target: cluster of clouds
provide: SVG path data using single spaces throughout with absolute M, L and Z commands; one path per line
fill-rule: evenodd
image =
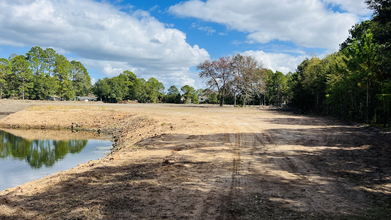
M 205 2 L 200 0 L 190 0 L 174 5 L 169 8 L 169 12 L 181 17 L 191 17 L 200 19 L 204 21 L 218 23 L 226 26 L 230 29 L 248 33 L 248 42 L 267 43 L 273 40 L 288 41 L 292 41 L 298 46 L 334 49 L 347 37 L 347 30 L 359 20 L 359 14 L 368 14 L 368 10 L 360 9 L 365 7 L 364 0 L 361 4 L 357 4 L 357 0 L 353 4 L 353 0 L 302 0 L 298 1 L 286 0 L 281 1 L 259 0 L 248 0 L 244 1 L 230 0 L 209 0 Z M 343 10 L 349 10 L 345 13 L 335 12 L 329 9 L 328 5 L 339 6 Z
M 0 33 L 0 45 L 22 46 L 37 45 L 58 48 L 68 53 L 76 54 L 87 68 L 95 69 L 108 76 L 115 76 L 125 70 L 130 70 L 145 78 L 154 77 L 166 84 L 202 86 L 196 74 L 189 69 L 211 57 L 208 51 L 196 45 L 191 45 L 186 42 L 186 34 L 174 28 L 174 24 L 164 24 L 145 11 L 139 10 L 127 12 L 105 1 L 101 2 L 90 0 L 2 0 L 0 4 Z M 169 13 L 178 17 L 189 17 L 226 26 L 230 30 L 247 33 L 246 43 L 259 43 L 264 44 L 275 40 L 292 42 L 299 47 L 312 48 L 323 48 L 333 52 L 348 35 L 348 29 L 363 18 L 370 16 L 371 12 L 366 7 L 364 0 L 360 3 L 355 0 L 301 0 L 297 1 L 289 0 L 276 1 L 264 0 L 209 0 L 205 1 L 197 0 L 191 0 L 178 3 L 168 8 Z M 296 67 L 304 58 L 304 54 L 272 53 L 266 53 L 262 51 L 241 51 L 242 54 L 251 55 L 263 61 L 265 67 L 283 72 L 294 71 Z M 211 27 L 193 26 L 212 35 L 216 31 Z M 342 12 L 331 11 L 330 6 L 339 8 Z
M 195 84 L 189 68 L 210 58 L 209 53 L 196 45 L 189 45 L 186 41 L 186 34 L 159 21 L 145 11 L 136 11 L 129 13 L 122 12 L 120 8 L 108 3 L 89 0 L 32 0 L 28 1 L 18 0 L 6 0 L 0 2 L 0 33 L 0 45 L 22 46 L 37 45 L 44 47 L 53 47 L 72 54 L 76 54 L 86 67 L 96 69 L 108 76 L 114 76 L 125 70 L 131 70 L 145 78 L 154 77 L 166 83 L 190 83 Z
M 336 51 L 340 43 L 344 41 L 348 36 L 348 29 L 361 20 L 368 19 L 372 12 L 368 10 L 364 0 L 358 2 L 357 0 L 302 0 L 298 1 L 286 0 L 281 1 L 259 0 L 246 0 L 242 1 L 230 0 L 209 0 L 205 1 L 197 0 L 189 0 L 177 4 L 170 7 L 168 11 L 173 14 L 180 17 L 190 17 L 199 19 L 203 21 L 217 23 L 225 26 L 231 30 L 247 33 L 247 39 L 244 43 L 258 43 L 265 44 L 277 40 L 281 42 L 293 42 L 298 48 L 320 48 L 325 50 L 324 55 Z M 267 53 L 263 51 L 251 51 L 240 52 L 245 55 L 250 55 L 262 61 L 265 67 L 274 70 L 278 70 L 286 73 L 290 71 L 294 71 L 299 63 L 306 57 L 302 52 L 296 53 Z M 237 44 L 244 41 L 238 41 L 233 42 Z

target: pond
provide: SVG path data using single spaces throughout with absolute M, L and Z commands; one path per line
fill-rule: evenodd
M 113 143 L 111 142 L 109 137 L 100 137 L 96 134 L 85 132 L 74 133 L 70 131 L 63 130 L 59 131 L 37 130 L 16 130 L 4 129 L 0 131 L 0 191 L 61 171 L 75 167 L 79 164 L 105 157 L 109 153 Z

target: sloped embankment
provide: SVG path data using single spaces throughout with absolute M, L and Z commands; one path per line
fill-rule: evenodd
M 68 129 L 74 132 L 85 131 L 90 131 L 112 135 L 116 143 L 115 146 L 120 147 L 127 144 L 135 143 L 145 138 L 159 134 L 166 126 L 158 125 L 157 121 L 149 117 L 141 116 L 127 112 L 120 112 L 109 110 L 95 109 L 93 110 L 80 108 L 64 107 L 59 106 L 55 109 L 45 108 L 36 109 L 32 108 L 18 112 L 0 120 L 0 127 L 7 128 L 36 129 Z
M 54 110 L 24 111 L 18 112 L 0 120 L 0 126 L 4 128 L 34 128 L 57 129 L 70 129 L 76 133 L 86 133 L 83 131 L 98 131 L 102 133 L 113 135 L 115 142 L 114 147 L 110 155 L 102 159 L 81 164 L 71 169 L 47 176 L 44 178 L 29 182 L 4 191 L 0 192 L 0 219 L 4 218 L 45 219 L 47 214 L 57 216 L 57 208 L 52 206 L 52 199 L 59 208 L 66 208 L 63 203 L 65 194 L 69 199 L 68 191 L 72 189 L 72 197 L 77 191 L 77 195 L 85 195 L 85 199 L 90 199 L 97 198 L 97 193 L 104 191 L 104 185 L 109 181 L 113 181 L 111 174 L 104 174 L 107 170 L 114 173 L 122 171 L 121 164 L 125 161 L 130 161 L 133 157 L 131 153 L 138 150 L 131 147 L 141 140 L 158 135 L 163 131 L 169 128 L 165 125 L 161 125 L 155 120 L 149 117 L 130 114 L 126 112 L 120 112 L 99 110 L 95 111 L 82 109 L 78 110 Z M 97 187 L 98 191 L 91 189 L 91 184 Z M 31 203 L 35 203 L 34 209 L 30 209 Z M 104 200 L 105 196 L 99 196 L 99 198 Z M 51 200 L 46 199 L 49 196 Z

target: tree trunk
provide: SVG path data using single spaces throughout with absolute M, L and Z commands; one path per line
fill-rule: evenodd
M 259 102 L 260 107 L 262 104 L 262 96 L 260 95 L 259 100 L 260 104 Z
M 366 123 L 369 124 L 369 78 L 368 76 L 367 83 L 367 93 L 366 108 L 367 108 L 366 111 Z
M 266 96 L 264 94 L 263 99 L 263 105 L 267 104 L 266 103 Z
M 24 101 L 24 80 L 23 78 L 22 91 L 23 95 L 22 96 Z
M 220 107 L 223 107 L 224 101 L 224 91 L 221 95 L 220 93 Z
M 234 93 L 234 107 L 236 107 L 236 93 Z
M 389 112 L 386 110 L 386 107 L 384 107 L 384 113 L 383 118 L 384 116 L 383 127 L 386 128 L 387 126 L 387 121 L 388 117 L 387 119 L 388 115 L 387 113 Z
M 243 99 L 243 107 L 247 106 L 246 105 L 247 98 L 247 94 L 246 94 Z

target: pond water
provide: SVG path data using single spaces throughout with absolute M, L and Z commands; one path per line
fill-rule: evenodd
M 61 171 L 72 168 L 82 163 L 102 158 L 107 155 L 112 147 L 112 143 L 109 138 L 105 138 L 99 137 L 85 133 L 75 135 L 68 131 L 49 131 L 45 132 L 41 131 L 36 132 L 28 130 L 0 130 L 0 191 Z

